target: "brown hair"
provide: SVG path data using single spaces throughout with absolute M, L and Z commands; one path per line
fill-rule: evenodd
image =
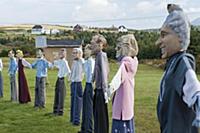
M 102 43 L 104 48 L 107 47 L 107 41 L 103 35 L 99 34 L 96 35 L 92 37 L 97 38 L 96 43 Z

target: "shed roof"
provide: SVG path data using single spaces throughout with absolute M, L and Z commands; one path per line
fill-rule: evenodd
M 44 28 L 40 25 L 35 25 L 31 28 L 34 29 L 41 29 Z
M 123 25 L 121 25 L 117 28 L 121 29 L 120 28 L 126 29 L 127 28 Z
M 82 40 L 49 40 L 48 38 L 47 43 L 47 47 L 74 47 L 81 46 L 82 45 L 84 41 Z

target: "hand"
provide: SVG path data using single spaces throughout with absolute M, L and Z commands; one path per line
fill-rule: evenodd
M 111 88 L 112 90 L 110 83 L 108 86 L 107 93 L 108 97 L 111 97 L 112 93 L 111 92 Z
M 104 95 L 105 103 L 108 103 L 109 99 L 108 94 L 107 96 L 107 92 L 104 92 Z
M 192 121 L 192 125 L 198 128 L 200 128 L 200 95 L 199 97 L 198 95 L 197 100 L 195 104 L 196 116 L 193 122 Z
M 92 84 L 93 88 L 96 88 L 95 82 L 92 82 Z
M 57 60 L 58 59 L 58 55 L 55 55 L 54 58 L 54 60 Z

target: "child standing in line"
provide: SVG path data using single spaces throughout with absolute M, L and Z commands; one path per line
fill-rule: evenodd
M 18 92 L 19 98 L 18 96 L 19 100 L 19 103 L 27 103 L 31 101 L 30 92 L 29 94 L 29 89 L 26 78 L 24 71 L 24 67 L 26 67 L 31 68 L 31 64 L 24 59 L 23 56 L 23 52 L 21 50 L 17 50 L 16 52 L 16 56 L 18 61 L 18 85 L 19 85 L 18 89 L 19 93 Z
M 95 63 L 94 76 L 93 78 L 95 82 L 95 88 L 96 86 L 94 97 L 93 104 L 94 120 L 94 132 L 97 133 L 108 133 L 109 131 L 109 124 L 108 113 L 107 104 L 105 100 L 106 96 L 105 93 L 108 88 L 108 83 L 109 67 L 107 55 L 106 53 L 101 50 L 106 47 L 107 43 L 107 42 L 104 36 L 100 35 L 96 35 L 92 37 L 91 44 L 92 54 L 96 55 Z
M 2 72 L 3 66 L 2 59 L 0 59 L 0 98 L 4 97 L 3 96 L 3 81 Z
M 94 60 L 91 55 L 91 46 L 92 45 L 88 44 L 85 46 L 84 55 L 85 60 L 84 64 L 84 68 L 86 80 L 86 84 L 83 96 L 83 105 L 82 116 L 82 120 L 81 131 L 78 133 L 92 133 L 93 131 L 93 92 L 92 79 L 94 68 L 95 61 Z
M 80 123 L 80 115 L 82 107 L 82 99 L 83 95 L 82 88 L 82 82 L 81 84 L 83 77 L 83 64 L 84 62 L 82 56 L 83 53 L 81 48 L 74 48 L 73 51 L 73 58 L 74 58 L 71 70 L 70 81 L 71 79 L 71 109 L 70 122 L 74 125 L 79 125 Z
M 10 59 L 9 64 L 8 72 L 10 79 L 10 83 L 11 97 L 11 101 L 17 101 L 18 99 L 18 92 L 16 82 L 16 78 L 17 66 L 18 68 L 16 59 L 15 56 L 14 58 L 15 54 L 13 50 L 10 51 L 9 51 L 8 55 Z
M 56 82 L 55 91 L 55 97 L 54 101 L 53 114 L 56 115 L 63 115 L 64 111 L 63 112 L 64 105 L 64 101 L 66 93 L 66 88 L 64 80 L 67 75 L 68 75 L 68 77 L 71 72 L 69 67 L 68 62 L 66 59 L 66 49 L 62 48 L 59 52 L 59 58 L 60 59 L 54 60 L 53 64 L 57 69 L 58 67 L 58 75 L 57 75 L 58 77 Z
M 47 68 L 52 67 L 52 64 L 49 62 L 44 58 L 43 49 L 39 49 L 36 51 L 37 59 L 32 65 L 32 68 L 36 68 L 36 74 L 35 91 L 35 98 L 34 107 L 44 108 L 45 107 L 46 95 L 46 82 L 47 72 Z

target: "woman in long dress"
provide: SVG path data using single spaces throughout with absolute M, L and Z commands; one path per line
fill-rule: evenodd
M 31 101 L 30 92 L 29 94 L 29 89 L 26 78 L 24 71 L 24 67 L 28 67 L 31 68 L 31 64 L 26 61 L 23 57 L 23 52 L 21 50 L 17 50 L 16 53 L 18 54 L 16 54 L 18 61 L 18 77 L 19 93 L 19 103 L 27 103 Z

